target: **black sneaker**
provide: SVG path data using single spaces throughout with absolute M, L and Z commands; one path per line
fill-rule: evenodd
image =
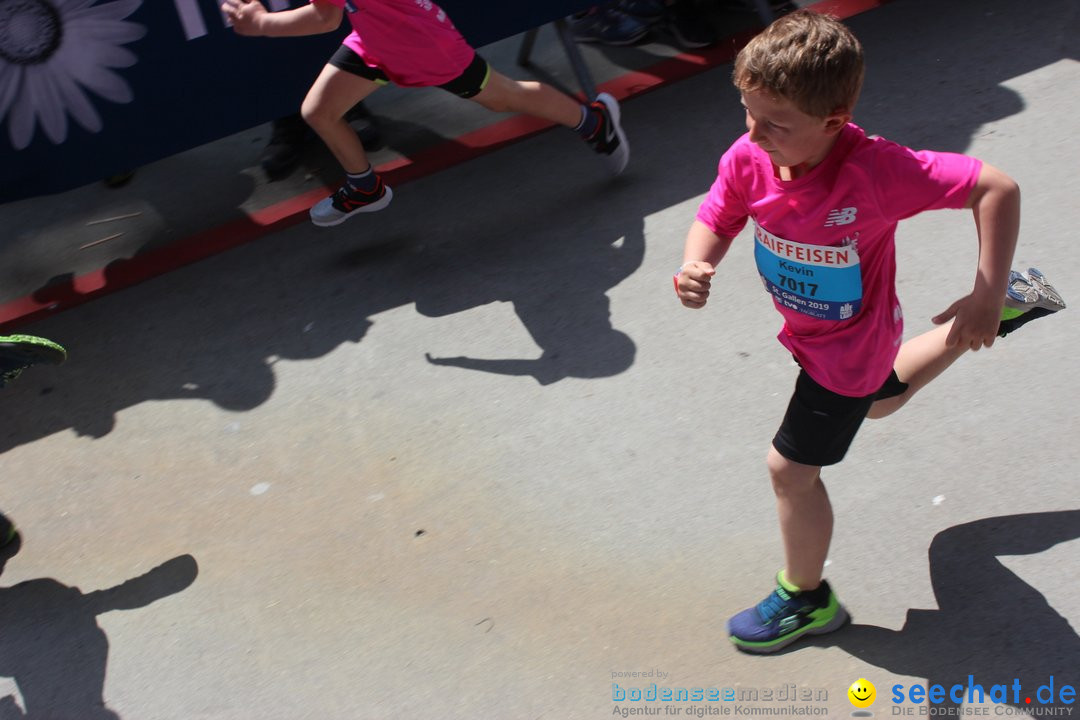
M 616 8 L 623 13 L 639 20 L 646 25 L 650 26 L 659 22 L 665 17 L 667 9 L 665 3 L 660 0 L 618 0 Z
M 271 181 L 279 180 L 290 175 L 299 163 L 301 151 L 309 136 L 309 127 L 299 113 L 273 120 L 271 138 L 260 155 L 260 164 Z
M 0 337 L 0 388 L 14 381 L 26 368 L 38 364 L 61 364 L 68 356 L 64 348 L 51 340 L 31 335 L 8 335 Z
M 678 45 L 685 49 L 700 49 L 715 45 L 718 41 L 718 35 L 708 19 L 694 7 L 692 0 L 677 0 L 673 5 L 669 7 L 666 19 L 666 26 Z
M 647 24 L 636 18 L 628 15 L 609 4 L 609 5 L 593 8 L 585 14 L 571 18 L 572 34 L 577 42 L 602 44 L 618 46 L 634 44 L 643 39 L 650 31 Z
M 270 181 L 277 181 L 290 175 L 296 168 L 308 143 L 314 139 L 315 135 L 299 113 L 273 120 L 270 139 L 260 155 L 260 164 Z M 379 150 L 383 147 L 382 135 L 374 119 L 362 104 L 358 103 L 346 113 L 345 118 L 356 133 L 366 151 L 371 152 Z
M 1014 270 L 1010 272 L 1009 282 L 1006 289 L 1006 297 L 998 333 L 999 337 L 1004 337 L 1030 321 L 1059 311 L 1066 307 L 1061 295 L 1037 268 L 1029 268 L 1026 274 Z
M 585 140 L 597 153 L 603 155 L 612 173 L 617 175 L 625 169 L 629 159 L 629 145 L 620 122 L 621 112 L 618 102 L 609 93 L 600 93 L 595 101 L 589 104 L 590 109 L 599 113 L 600 122 L 594 133 Z

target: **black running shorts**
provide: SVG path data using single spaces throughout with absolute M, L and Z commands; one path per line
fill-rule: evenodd
M 471 98 L 478 94 L 485 88 L 490 76 L 490 65 L 478 54 L 474 54 L 472 61 L 458 77 L 437 87 L 463 98 Z M 334 67 L 382 85 L 389 84 L 391 81 L 382 69 L 367 65 L 359 55 L 343 44 L 327 62 Z
M 830 391 L 813 380 L 804 369 L 800 369 L 794 392 L 781 425 L 773 440 L 773 447 L 788 460 L 810 466 L 824 466 L 836 464 L 842 460 L 874 401 L 904 394 L 908 387 L 893 371 L 877 392 L 865 397 L 849 397 Z

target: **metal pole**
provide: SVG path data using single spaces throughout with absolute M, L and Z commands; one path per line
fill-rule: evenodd
M 597 91 L 593 79 L 570 29 L 569 25 L 565 19 L 554 20 L 554 26 L 583 92 L 590 101 L 596 99 Z
M 538 28 L 534 28 L 525 32 L 523 37 L 521 46 L 518 53 L 517 62 L 520 66 L 527 67 L 530 63 L 531 54 L 535 44 L 536 37 L 538 32 Z

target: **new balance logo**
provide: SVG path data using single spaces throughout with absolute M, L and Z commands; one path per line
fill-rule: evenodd
M 824 227 L 830 227 L 849 224 L 853 223 L 856 219 L 857 208 L 853 207 L 848 207 L 840 209 L 834 209 L 829 212 Z

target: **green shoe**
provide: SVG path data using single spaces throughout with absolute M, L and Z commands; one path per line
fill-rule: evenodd
M 782 572 L 777 574 L 777 588 L 760 603 L 733 616 L 728 623 L 729 639 L 740 650 L 751 653 L 770 653 L 778 651 L 805 635 L 823 634 L 839 629 L 848 622 L 849 616 L 826 581 L 822 580 L 818 588 L 808 591 L 802 591 L 785 580 Z
M 14 380 L 28 367 L 38 364 L 61 364 L 67 357 L 67 351 L 60 345 L 41 336 L 17 335 L 0 336 L 0 389 Z

